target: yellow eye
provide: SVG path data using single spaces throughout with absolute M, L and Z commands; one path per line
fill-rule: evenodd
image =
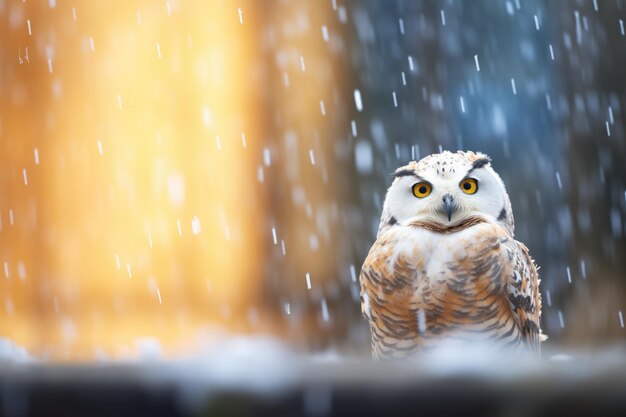
M 415 196 L 419 198 L 423 198 L 427 196 L 431 193 L 432 189 L 432 187 L 429 183 L 425 182 L 419 182 L 421 183 L 417 183 L 412 186 L 412 191 L 414 195 Z
M 466 178 L 459 183 L 459 186 L 464 193 L 469 194 L 473 194 L 477 192 L 478 188 L 478 182 L 476 179 L 472 178 Z

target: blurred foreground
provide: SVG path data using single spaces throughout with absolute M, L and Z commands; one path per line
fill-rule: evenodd
M 143 360 L 123 363 L 101 362 L 97 364 L 57 365 L 34 363 L 0 364 L 0 408 L 2 416 L 122 416 L 129 415 L 172 416 L 223 415 L 254 416 L 337 416 L 342 415 L 385 416 L 446 415 L 456 414 L 485 416 L 624 415 L 626 411 L 626 366 L 623 349 L 606 350 L 599 355 L 549 355 L 551 359 L 531 361 L 503 356 L 461 355 L 457 352 L 440 352 L 407 362 L 373 362 L 363 357 L 342 357 L 332 354 L 308 356 L 298 355 L 274 339 L 234 338 L 208 349 L 205 356 L 184 360 L 162 362 L 148 353 Z

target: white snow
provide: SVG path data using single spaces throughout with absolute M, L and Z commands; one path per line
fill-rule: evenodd
M 555 173 L 555 175 L 559 189 L 561 189 L 563 188 L 560 174 L 557 170 Z
M 264 165 L 268 167 L 271 165 L 271 154 L 269 148 L 265 147 L 263 150 L 263 157 Z
M 326 25 L 323 25 L 321 28 L 322 37 L 325 42 L 328 42 L 329 40 L 329 34 L 328 29 Z
M 185 181 L 184 177 L 182 173 L 174 172 L 169 175 L 167 179 L 167 188 L 169 199 L 172 204 L 177 207 L 181 207 L 184 203 L 185 199 Z
M 140 360 L 144 360 L 153 361 L 161 358 L 162 354 L 162 349 L 161 344 L 157 338 L 151 337 L 141 337 L 136 339 L 135 340 L 135 345 L 139 353 Z
M 4 337 L 0 337 L 0 363 L 9 362 L 25 363 L 30 362 L 34 360 L 28 352 L 24 347 L 20 346 L 13 341 Z
M 351 132 L 353 137 L 356 138 L 358 134 L 357 129 L 356 121 L 352 120 L 351 123 Z
M 368 141 L 364 140 L 360 140 L 356 143 L 354 152 L 355 154 L 355 161 L 356 167 L 358 172 L 362 174 L 368 174 L 373 171 L 373 167 L 374 159 L 372 147 Z
M 192 234 L 194 235 L 198 235 L 201 231 L 201 227 L 200 220 L 197 216 L 193 216 L 192 220 L 191 221 Z
M 330 317 L 329 316 L 329 312 L 327 302 L 325 298 L 322 298 L 321 303 L 321 309 L 322 317 L 325 322 L 328 322 Z
M 354 92 L 354 99 L 356 108 L 358 112 L 361 112 L 363 109 L 363 104 L 360 90 L 359 89 L 355 89 Z
M 492 121 L 492 127 L 496 135 L 500 136 L 504 136 L 507 134 L 508 128 L 506 119 L 505 114 L 502 108 L 498 105 L 494 105 L 493 109 L 491 123 Z
M 425 313 L 423 309 L 419 309 L 417 313 L 417 318 L 418 330 L 420 334 L 424 334 L 426 331 L 426 322 Z

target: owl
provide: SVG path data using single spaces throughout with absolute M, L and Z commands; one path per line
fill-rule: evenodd
M 540 343 L 544 338 L 540 327 L 541 301 L 537 269 L 525 245 L 514 239 L 514 220 L 510 201 L 503 182 L 491 166 L 489 157 L 481 153 L 443 151 L 396 169 L 393 182 L 387 192 L 376 240 L 363 264 L 359 277 L 362 312 L 369 322 L 371 331 L 372 354 L 374 358 L 401 358 L 436 347 L 443 341 L 471 342 L 476 341 L 508 351 L 539 353 Z

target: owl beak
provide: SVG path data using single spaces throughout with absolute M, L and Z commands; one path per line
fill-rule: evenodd
M 455 204 L 453 196 L 450 194 L 445 194 L 443 197 L 443 210 L 446 214 L 448 219 L 448 221 L 450 221 L 453 213 L 454 212 Z

